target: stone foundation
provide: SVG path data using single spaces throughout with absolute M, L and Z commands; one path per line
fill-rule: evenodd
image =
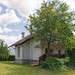
M 23 59 L 15 59 L 15 63 L 20 64 L 39 64 L 39 60 L 35 60 Z

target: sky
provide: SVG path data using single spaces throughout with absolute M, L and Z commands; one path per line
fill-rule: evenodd
M 0 39 L 3 39 L 8 45 L 9 46 L 14 43 L 20 39 L 21 39 L 21 33 L 24 32 L 25 32 L 25 36 L 26 36 L 30 33 L 25 29 L 24 25 L 25 27 L 28 23 L 28 21 L 27 20 L 29 15 L 32 14 L 37 10 L 35 9 L 39 9 L 41 5 L 41 3 L 44 1 L 42 0 L 0 0 Z M 60 0 L 66 2 L 69 6 L 70 4 L 70 10 L 75 10 L 75 0 Z M 49 0 L 44 0 L 47 1 L 51 1 Z

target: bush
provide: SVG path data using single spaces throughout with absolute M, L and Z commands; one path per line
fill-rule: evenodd
M 69 51 L 69 57 L 70 59 L 69 64 L 71 67 L 75 67 L 75 48 L 73 48 L 73 49 Z
M 0 61 L 14 61 L 15 59 L 15 55 L 9 55 L 8 59 L 6 58 L 4 58 L 0 57 Z
M 62 59 L 56 58 L 54 58 L 50 57 L 52 58 L 47 58 L 43 63 L 42 61 L 41 67 L 45 69 L 54 70 L 59 70 L 63 68 L 63 67 L 67 65 L 65 64 L 68 64 L 68 59 L 66 58 L 60 58 Z
M 59 60 L 58 58 L 47 58 L 42 64 L 41 66 L 43 66 L 41 67 L 45 69 L 56 70 L 62 67 L 63 65 L 64 64 L 60 61 Z
M 8 61 L 14 61 L 15 59 L 15 55 L 10 55 L 8 59 Z
M 9 59 L 5 58 L 0 57 L 0 61 L 7 61 Z

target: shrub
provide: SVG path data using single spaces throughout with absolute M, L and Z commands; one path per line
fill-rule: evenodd
M 15 59 L 15 55 L 10 55 L 8 59 L 8 61 L 14 61 Z
M 4 58 L 0 57 L 0 61 L 14 61 L 15 59 L 15 55 L 9 55 L 8 59 L 6 58 Z
M 61 61 L 60 62 L 58 58 L 48 58 L 42 63 L 41 67 L 45 69 L 56 70 L 62 67 L 63 63 Z
M 68 59 L 66 58 L 60 58 L 62 59 L 56 58 L 54 58 L 50 57 L 52 58 L 47 58 L 43 63 L 42 61 L 41 67 L 45 69 L 54 70 L 58 70 L 63 69 L 64 66 L 65 68 L 68 63 Z
M 0 61 L 7 61 L 9 59 L 5 58 L 0 57 Z
M 69 56 L 70 60 L 69 63 L 71 67 L 75 67 L 75 48 L 73 48 L 73 49 L 69 51 Z

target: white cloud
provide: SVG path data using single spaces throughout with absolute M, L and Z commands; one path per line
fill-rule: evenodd
M 9 8 L 13 8 L 18 10 L 20 14 L 24 16 L 28 16 L 34 12 L 32 11 L 36 8 L 40 7 L 40 6 L 43 1 L 44 0 L 21 0 L 23 1 L 19 0 L 0 0 L 0 4 L 3 4 L 9 7 Z
M 0 13 L 2 11 L 2 7 L 0 5 Z
M 0 26 L 0 33 L 3 33 L 3 30 Z
M 14 30 L 17 32 L 20 30 L 18 29 Z
M 12 32 L 12 30 L 8 28 L 4 28 L 4 30 L 3 31 L 7 33 L 10 32 Z
M 3 39 L 4 40 L 6 44 L 10 45 L 14 43 L 20 39 L 21 39 L 21 35 L 16 36 L 12 35 L 8 36 L 10 35 L 0 35 L 0 39 Z
M 75 1 L 73 0 L 61 0 L 67 3 L 69 6 L 70 4 L 70 9 L 73 10 L 75 10 Z
M 42 2 L 44 1 L 42 0 L 21 0 L 23 1 L 19 0 L 0 0 L 0 4 L 3 4 L 9 7 L 10 8 L 12 8 L 17 9 L 22 16 L 28 16 L 33 13 L 33 10 L 40 7 Z M 67 0 L 69 1 L 65 0 L 61 0 L 59 1 L 63 1 L 66 2 L 69 6 L 70 4 L 70 8 L 73 9 L 75 8 L 75 4 L 74 0 Z M 47 1 L 51 1 L 49 0 L 44 0 Z
M 9 5 L 8 2 L 8 0 L 0 0 L 0 4 Z
M 14 10 L 10 10 L 10 12 L 9 13 L 1 14 L 0 17 L 0 25 L 4 26 L 3 25 L 5 26 L 9 24 L 16 23 L 20 22 L 22 20 L 18 18 L 15 13 Z
M 1 28 L 0 26 L 0 33 L 4 33 L 5 31 L 5 33 L 12 32 L 12 30 L 8 28 Z
M 8 9 L 6 9 L 5 12 L 8 13 L 11 11 Z

